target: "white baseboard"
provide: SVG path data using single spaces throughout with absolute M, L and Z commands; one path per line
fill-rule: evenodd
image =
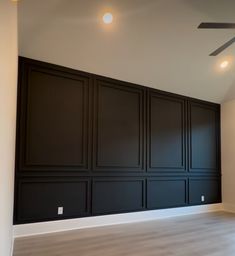
M 223 203 L 223 210 L 227 212 L 235 213 L 235 205 L 233 204 Z
M 131 223 L 138 222 L 154 220 L 172 217 L 186 215 L 203 213 L 217 211 L 222 211 L 222 204 L 211 204 L 213 205 L 208 205 L 187 207 L 177 208 L 158 210 L 138 212 L 121 214 L 109 215 L 93 217 L 55 221 L 36 223 L 30 224 L 14 225 L 14 237 L 16 238 L 29 236 L 43 234 L 81 229 L 112 225 Z
M 14 239 L 15 241 L 14 236 L 12 240 L 11 250 L 11 254 L 9 255 L 13 256 L 14 252 Z

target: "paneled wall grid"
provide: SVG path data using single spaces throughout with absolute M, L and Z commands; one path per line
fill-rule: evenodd
M 220 105 L 169 93 L 146 87 L 42 62 L 21 57 L 19 57 L 19 73 L 16 162 L 15 201 L 14 222 L 16 224 L 100 215 L 214 203 L 221 202 L 220 133 Z M 63 207 L 63 213 L 58 216 L 58 207 Z

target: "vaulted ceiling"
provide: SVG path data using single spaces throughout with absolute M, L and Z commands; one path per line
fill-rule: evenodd
M 19 47 L 20 55 L 103 75 L 147 86 L 215 102 L 222 102 L 235 98 L 235 44 L 230 47 L 217 57 L 210 57 L 209 54 L 228 40 L 235 36 L 235 30 L 198 30 L 197 26 L 202 22 L 235 22 L 235 1 L 229 0 L 112 0 L 108 1 L 100 0 L 50 0 L 46 1 L 30 0 L 22 0 L 19 4 Z M 107 10 L 112 12 L 114 16 L 114 24 L 107 26 L 103 25 L 101 21 L 102 14 Z M 222 61 L 228 59 L 230 63 L 229 67 L 222 71 L 219 66 Z

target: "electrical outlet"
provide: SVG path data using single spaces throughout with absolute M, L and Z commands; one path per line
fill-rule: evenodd
M 58 207 L 58 215 L 63 215 L 63 207 Z
M 205 200 L 205 196 L 203 194 L 201 197 L 201 202 L 204 202 Z

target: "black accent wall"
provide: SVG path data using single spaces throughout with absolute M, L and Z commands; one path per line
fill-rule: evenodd
M 19 78 L 16 162 L 15 207 L 14 220 L 15 224 L 116 213 L 215 203 L 221 202 L 220 141 L 220 105 L 194 99 L 100 76 L 20 57 L 19 62 Z M 57 215 L 58 207 L 64 207 L 64 215 Z

